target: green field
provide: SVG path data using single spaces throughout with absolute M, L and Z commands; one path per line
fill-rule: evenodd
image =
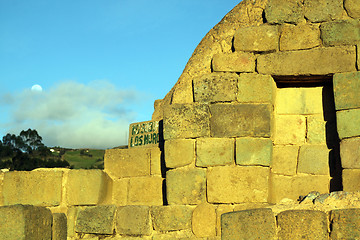
M 98 168 L 103 169 L 103 165 L 104 163 L 103 159 L 105 151 L 106 150 L 100 150 L 91 149 L 87 150 L 76 150 L 66 151 L 64 155 L 63 154 L 63 159 L 69 162 L 71 166 L 75 169 L 81 169 Z M 83 154 L 80 153 L 83 152 Z

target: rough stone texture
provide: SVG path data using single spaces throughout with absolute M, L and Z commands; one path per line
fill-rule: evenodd
M 154 206 L 163 204 L 163 196 L 162 192 L 163 178 L 155 176 L 153 177 L 138 177 L 130 178 L 129 183 L 128 200 L 127 205 L 145 205 Z
M 195 204 L 199 204 L 206 201 L 206 169 L 200 169 L 196 168 L 194 169 L 181 168 L 168 171 L 166 176 L 167 192 L 167 199 L 169 204 L 184 204 L 188 205 Z
M 307 134 L 306 139 L 307 137 L 307 142 L 311 144 L 324 144 L 328 141 L 334 141 L 335 136 L 331 136 L 334 134 L 328 133 L 331 131 L 326 132 L 327 126 L 328 124 L 328 128 L 330 123 L 327 123 L 324 119 L 323 115 L 310 115 L 308 116 L 307 117 Z
M 75 223 L 77 215 L 80 210 L 86 208 L 82 206 L 69 206 L 66 213 L 67 219 L 67 237 L 71 239 L 72 238 L 76 238 L 74 237 L 78 234 L 75 231 Z
M 161 162 L 162 152 L 160 148 L 156 147 L 157 148 L 151 148 L 150 153 L 151 157 L 150 162 L 150 171 L 151 175 L 156 175 L 160 176 L 162 175 L 161 168 Z
M 338 111 L 336 113 L 337 123 L 337 127 L 340 140 L 341 139 L 352 137 L 360 136 L 360 109 L 350 109 L 352 110 L 348 110 Z
M 267 209 L 256 209 L 234 212 L 223 214 L 221 221 L 222 227 L 222 231 L 221 235 L 222 239 L 263 239 L 261 240 L 275 239 L 276 233 L 275 218 L 274 214 L 271 209 Z
M 271 138 L 253 138 L 246 137 L 242 138 L 236 138 L 236 164 L 241 165 L 253 165 L 270 166 L 271 161 L 272 157 L 272 150 L 273 146 Z
M 238 85 L 237 100 L 238 102 L 247 103 L 269 103 L 273 104 L 275 98 L 276 92 L 276 85 L 272 77 L 268 75 L 264 75 L 253 73 L 245 73 L 240 75 L 238 81 Z
M 207 192 L 208 202 L 213 203 L 232 203 L 255 202 L 266 202 L 268 195 L 268 188 L 269 168 L 254 166 L 226 166 L 222 167 L 214 167 L 208 169 L 207 184 Z
M 360 6 L 357 0 L 345 0 L 344 2 L 344 6 L 349 16 L 353 18 L 360 18 Z
M 304 17 L 302 1 L 300 0 L 289 1 L 277 0 L 269 0 L 266 6 L 265 11 L 265 17 L 267 21 L 268 22 L 272 24 L 277 23 L 297 23 L 303 20 Z
M 284 24 L 281 29 L 280 44 L 280 50 L 282 51 L 297 50 L 308 49 L 320 46 L 321 42 L 320 35 L 319 25 L 315 24 L 302 24 L 296 25 Z
M 26 205 L 15 205 L 11 206 L 6 206 L 0 207 L 0 238 L 6 240 L 48 240 L 52 238 L 52 215 L 50 210 L 44 207 L 38 207 Z
M 221 236 L 221 218 L 222 214 L 230 212 L 233 212 L 234 208 L 234 206 L 232 205 L 221 204 L 217 206 L 216 211 L 216 215 L 217 219 L 216 224 L 217 224 L 216 229 L 217 233 L 216 231 L 217 236 Z
M 360 87 L 360 72 L 351 72 L 349 73 L 343 73 L 335 74 L 333 78 L 333 83 L 334 83 L 333 87 L 334 91 L 335 105 L 336 110 L 340 110 L 356 108 L 360 108 L 360 99 L 359 95 Z
M 261 25 L 259 26 L 247 27 L 238 29 L 234 36 L 234 45 L 235 51 L 250 51 L 257 52 L 270 51 L 274 51 L 278 49 L 279 43 L 279 33 L 278 26 L 274 25 Z
M 360 44 L 358 44 L 357 47 L 357 70 L 360 70 Z
M 193 139 L 176 139 L 172 140 L 169 140 L 165 141 L 165 148 L 164 152 L 165 156 L 165 163 L 167 168 L 175 168 L 188 165 L 192 163 L 195 159 L 195 140 Z
M 259 73 L 273 75 L 307 75 L 311 74 L 316 75 L 324 75 L 334 73 L 355 71 L 356 55 L 354 47 L 347 47 L 316 48 L 314 49 L 299 51 L 293 51 L 279 52 L 260 55 L 257 60 L 257 69 Z
M 230 138 L 198 138 L 196 142 L 196 166 L 205 167 L 211 166 L 228 165 L 234 163 L 234 151 L 235 143 L 234 139 Z
M 304 143 L 305 142 L 306 130 L 306 120 L 305 116 L 295 115 L 277 115 L 275 118 L 275 126 L 274 143 L 277 144 L 290 145 L 288 144 L 295 145 L 299 145 Z
M 122 206 L 127 205 L 128 192 L 129 184 L 129 180 L 128 178 L 125 178 L 121 179 L 117 179 L 113 181 L 112 203 L 113 204 L 118 206 Z
M 323 23 L 320 28 L 321 30 L 321 37 L 325 46 L 350 45 L 354 45 L 360 42 L 360 33 L 359 29 L 360 27 L 360 20 L 342 20 L 344 21 L 329 22 Z
M 305 17 L 312 22 L 321 22 L 334 20 L 341 19 L 344 14 L 346 15 L 343 8 L 343 0 L 305 0 L 304 3 Z
M 164 206 L 152 207 L 151 211 L 153 219 L 155 231 L 176 231 L 183 230 L 191 228 L 191 222 L 193 207 L 179 205 L 177 206 Z
M 329 158 L 330 158 L 329 154 L 330 150 L 328 149 L 326 145 L 304 145 L 300 147 L 298 165 L 298 171 L 299 173 L 303 173 L 319 175 L 328 175 L 329 173 Z
M 24 171 L 12 171 L 4 173 L 3 187 L 3 191 L 2 193 L 4 201 L 4 205 L 23 204 L 29 204 L 39 206 L 55 206 L 60 204 L 61 200 L 62 185 L 62 181 L 63 171 L 52 170 L 54 171 L 32 171 L 28 172 Z
M 196 103 L 192 104 L 173 104 L 164 108 L 164 139 L 188 138 L 203 137 L 210 135 L 210 127 L 209 120 L 210 114 L 208 105 Z
M 52 240 L 67 240 L 67 218 L 65 214 L 63 213 L 53 213 L 53 217 L 52 234 Z
M 349 192 L 360 191 L 360 169 L 343 169 L 342 176 L 343 190 Z
M 150 163 L 151 153 L 149 148 L 138 148 L 134 149 L 109 149 L 105 151 L 104 162 L 104 169 L 106 173 L 110 175 L 113 179 L 125 177 L 145 176 L 150 175 Z
M 222 53 L 214 55 L 212 62 L 212 67 L 214 72 L 254 72 L 255 70 L 255 61 L 256 59 L 253 53 L 241 52 L 235 52 L 231 53 Z
M 331 211 L 330 218 L 332 230 L 331 233 L 331 239 L 337 240 L 352 239 L 360 239 L 360 227 L 359 229 L 360 221 L 360 209 L 337 209 Z
M 197 239 L 192 232 L 191 229 L 187 229 L 189 230 L 173 231 L 172 231 L 164 233 L 160 232 L 161 233 L 154 233 L 152 238 L 150 239 L 155 240 L 167 240 L 172 239 L 191 240 L 195 240 Z
M 271 137 L 272 111 L 272 106 L 269 104 L 236 104 L 220 103 L 218 104 L 212 104 L 210 107 L 211 116 L 210 120 L 211 136 L 214 137 L 241 137 L 245 136 L 258 137 Z
M 342 167 L 348 169 L 360 169 L 360 138 L 351 138 L 347 139 L 343 139 L 340 144 L 340 154 Z
M 150 210 L 148 206 L 124 206 L 117 208 L 116 221 L 116 233 L 120 234 L 133 235 L 150 235 L 152 231 L 152 228 L 150 216 Z
M 212 237 L 216 235 L 216 210 L 214 206 L 208 203 L 202 203 L 195 208 L 193 212 L 192 219 L 192 230 L 196 237 Z
M 298 156 L 299 146 L 293 145 L 288 145 L 284 146 L 280 145 L 275 145 L 273 149 L 273 156 L 271 164 L 271 171 L 274 173 L 285 175 L 292 176 L 296 174 L 297 166 L 297 162 Z
M 99 206 L 87 207 L 84 209 L 79 211 L 77 217 L 75 229 L 76 232 L 82 233 L 105 234 L 112 234 L 114 230 L 114 222 L 116 206 L 112 205 L 101 205 Z

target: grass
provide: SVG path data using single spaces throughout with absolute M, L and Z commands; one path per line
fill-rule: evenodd
M 99 168 L 103 168 L 103 159 L 105 151 L 101 150 L 89 149 L 88 152 L 85 152 L 86 155 L 80 153 L 85 150 L 81 150 L 65 151 L 67 152 L 63 155 L 64 160 L 68 161 L 74 168 L 75 169 L 80 169 Z

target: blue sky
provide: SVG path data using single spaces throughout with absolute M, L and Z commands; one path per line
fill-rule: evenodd
M 0 0 L 0 138 L 7 133 L 19 134 L 21 130 L 30 128 L 38 130 L 47 146 L 106 148 L 127 144 L 129 123 L 151 120 L 154 100 L 163 98 L 176 82 L 195 48 L 208 31 L 214 26 L 234 7 L 238 4 L 239 0 L 166 0 L 140 1 L 120 0 L 63 0 L 59 1 L 39 0 Z M 31 87 L 36 84 L 42 87 L 43 91 L 32 91 Z

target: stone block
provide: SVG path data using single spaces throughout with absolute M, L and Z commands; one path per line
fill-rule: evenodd
M 67 240 L 67 218 L 65 214 L 63 213 L 53 213 L 53 217 L 52 234 L 52 240 Z
M 312 22 L 320 22 L 336 20 L 341 19 L 344 14 L 346 15 L 343 8 L 343 0 L 305 0 L 304 3 L 305 17 Z
M 205 238 L 206 237 L 212 237 L 216 236 L 216 210 L 215 206 L 208 203 L 202 203 L 195 208 L 193 212 L 192 219 L 192 230 L 196 237 L 200 238 L 201 237 Z
M 355 65 L 356 61 L 356 55 L 355 48 L 350 46 L 345 46 L 341 47 L 319 48 L 299 51 L 294 51 L 278 52 L 260 55 L 257 60 L 257 71 L 262 74 L 275 75 L 325 75 L 333 73 L 356 71 Z
M 275 144 L 290 145 L 300 145 L 304 143 L 305 143 L 306 129 L 306 120 L 305 116 L 297 115 L 277 115 L 275 118 L 275 127 L 274 142 Z
M 154 176 L 152 177 L 138 177 L 130 178 L 129 182 L 128 199 L 127 205 L 131 205 L 163 205 L 163 196 L 162 192 L 163 178 L 161 177 Z
M 340 149 L 341 163 L 343 168 L 350 169 L 360 169 L 360 138 L 350 138 L 348 139 L 343 139 L 340 144 Z
M 116 221 L 116 233 L 120 234 L 129 235 L 150 235 L 152 231 L 152 226 L 150 216 L 150 208 L 147 206 L 124 206 L 117 208 Z
M 234 161 L 234 139 L 230 138 L 198 138 L 196 142 L 196 166 L 203 167 L 213 166 L 226 165 L 232 164 Z
M 129 178 L 124 178 L 122 179 L 115 179 L 113 182 L 112 202 L 112 204 L 119 206 L 122 206 L 127 205 L 128 192 L 129 186 Z
M 215 54 L 212 61 L 212 68 L 214 72 L 255 72 L 255 61 L 256 59 L 253 53 L 241 52 L 233 52 L 231 53 L 225 53 Z
M 346 11 L 350 17 L 355 18 L 360 18 L 360 6 L 357 0 L 345 0 L 344 2 L 344 6 Z
M 60 204 L 61 200 L 62 186 L 62 182 L 63 172 L 59 170 L 54 170 L 52 171 L 12 171 L 4 173 L 3 188 L 3 193 L 4 205 L 25 204 L 40 206 L 56 206 Z
M 217 216 L 216 225 L 216 230 L 217 236 L 221 236 L 221 217 L 224 213 L 233 212 L 234 208 L 234 206 L 232 205 L 221 204 L 217 206 L 216 211 L 216 218 Z
M 360 72 L 351 72 L 349 73 L 343 73 L 335 74 L 333 78 L 333 83 L 334 83 L 333 87 L 334 91 L 335 105 L 336 110 L 340 110 L 356 108 L 360 108 L 360 98 L 359 94 L 360 88 Z
M 176 231 L 183 230 L 191 228 L 191 222 L 193 207 L 186 206 L 182 205 L 176 206 L 162 206 L 152 207 L 151 209 L 152 219 L 153 217 L 154 229 L 157 231 L 163 232 L 170 231 Z
M 245 73 L 240 75 L 238 81 L 238 85 L 237 100 L 238 102 L 247 103 L 269 103 L 273 104 L 275 99 L 276 91 L 276 85 L 274 80 L 271 76 L 267 75 L 263 75 L 254 73 Z
M 196 238 L 190 229 L 188 230 L 176 231 L 172 231 L 164 233 L 162 232 L 158 233 L 154 233 L 152 238 L 150 239 L 155 240 L 167 240 L 172 239 L 191 240 L 195 240 L 199 238 Z
M 278 26 L 274 25 L 259 25 L 261 26 L 256 26 L 239 28 L 236 32 L 234 36 L 234 45 L 235 51 L 250 51 L 255 52 L 274 51 L 278 49 L 279 43 L 279 31 Z
M 164 151 L 165 159 L 165 163 L 167 168 L 175 168 L 185 166 L 190 164 L 194 162 L 195 158 L 195 140 L 193 139 L 175 139 L 173 140 L 169 140 L 165 141 L 165 147 Z
M 203 137 L 210 136 L 210 125 L 209 120 L 210 114 L 208 105 L 201 103 L 195 103 L 191 104 L 174 104 L 164 107 L 164 139 L 166 140 L 180 138 L 190 138 Z
M 271 171 L 278 174 L 292 176 L 296 174 L 297 167 L 297 163 L 299 148 L 299 146 L 293 145 L 275 145 L 273 149 L 273 156 L 271 166 Z
M 360 21 L 351 19 L 352 20 L 345 20 L 332 22 L 328 22 L 321 24 L 321 38 L 325 46 L 349 45 L 354 45 L 360 42 Z
M 342 175 L 343 191 L 349 192 L 360 191 L 360 169 L 343 169 Z
M 280 44 L 280 51 L 299 50 L 308 49 L 320 46 L 321 42 L 320 35 L 319 25 L 313 24 L 302 24 L 296 25 L 284 24 L 281 29 Z
M 322 115 L 310 115 L 308 116 L 307 117 L 307 134 L 306 139 L 307 137 L 307 142 L 311 144 L 324 144 L 327 142 L 333 142 L 335 137 L 329 132 L 331 131 L 327 131 L 327 126 L 328 128 L 330 123 L 327 123 Z
M 277 23 L 298 23 L 304 19 L 303 5 L 301 0 L 288 1 L 278 0 L 270 0 L 267 4 L 265 10 L 265 17 L 268 23 L 272 24 Z
M 208 168 L 207 181 L 207 192 L 208 202 L 213 203 L 233 203 L 256 202 L 267 202 L 268 190 L 269 168 L 256 166 L 224 166 L 220 167 Z
M 271 138 L 254 138 L 245 137 L 241 138 L 236 138 L 236 164 L 241 165 L 253 165 L 270 166 L 272 155 L 273 144 Z
M 210 117 L 211 135 L 213 137 L 246 137 L 244 136 L 253 137 L 270 137 L 271 135 L 272 116 L 273 114 L 272 106 L 269 104 L 238 104 L 220 103 L 210 105 L 211 119 Z
M 275 239 L 276 235 L 276 231 L 275 218 L 274 214 L 271 209 L 256 209 L 227 213 L 222 215 L 221 221 L 222 227 L 222 231 L 221 235 L 222 239 Z
M 311 144 L 313 145 L 304 145 L 300 147 L 299 155 L 297 172 L 302 173 L 312 174 L 319 175 L 330 175 L 329 168 L 330 150 L 328 149 L 326 145 L 317 145 Z
M 360 221 L 360 209 L 335 209 L 337 210 L 332 210 L 330 214 L 331 228 L 332 229 L 331 234 L 331 239 L 337 240 L 344 239 L 360 239 L 360 227 L 359 229 Z
M 281 212 L 277 215 L 278 235 L 279 239 L 320 239 L 328 240 L 327 221 L 327 216 L 325 212 L 310 210 L 289 210 Z
M 150 151 L 150 171 L 151 175 L 155 175 L 160 176 L 162 175 L 161 167 L 162 151 L 158 147 L 156 148 L 151 148 Z
M 167 194 L 167 199 L 169 204 L 190 205 L 195 204 L 199 204 L 206 201 L 206 170 L 198 168 L 193 169 L 181 168 L 168 171 L 166 176 Z
M 79 211 L 77 217 L 76 222 L 75 231 L 79 233 L 100 234 L 113 234 L 114 230 L 114 225 L 116 206 L 114 205 L 102 205 L 96 206 L 87 207 Z
M 52 215 L 50 210 L 44 207 L 38 207 L 27 205 L 15 205 L 11 206 L 6 206 L 0 207 L 0 238 L 5 240 L 47 240 L 52 239 Z
M 131 149 L 109 149 L 105 151 L 104 162 L 104 169 L 106 173 L 114 179 L 126 177 L 146 176 L 150 175 L 150 168 L 151 150 L 148 148 L 133 148 Z
M 337 123 L 337 127 L 340 140 L 341 139 L 352 137 L 360 136 L 360 109 L 350 109 L 352 110 L 348 110 L 338 111 L 336 113 Z

